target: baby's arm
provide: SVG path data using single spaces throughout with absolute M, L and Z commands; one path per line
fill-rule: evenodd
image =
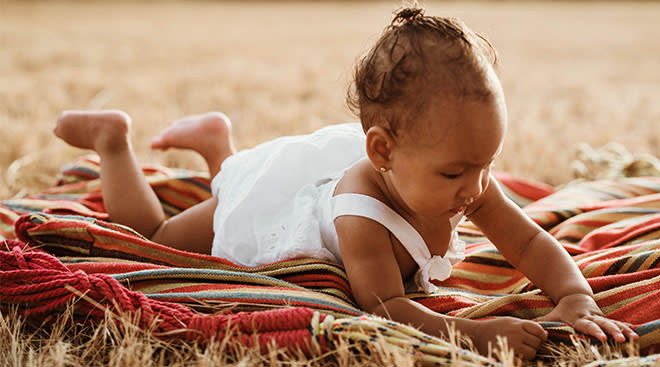
M 354 297 L 362 309 L 403 323 L 410 324 L 432 335 L 448 338 L 450 323 L 463 335 L 470 337 L 481 353 L 487 354 L 489 342 L 495 346 L 496 334 L 509 337 L 509 344 L 519 356 L 529 359 L 534 357 L 539 346 L 545 341 L 547 334 L 537 322 L 508 317 L 482 321 L 451 317 L 437 313 L 406 297 L 399 267 L 393 250 L 389 231 L 379 224 L 369 219 L 353 216 L 342 216 L 335 220 L 343 260 Z
M 537 286 L 552 298 L 556 305 L 552 312 L 537 320 L 544 321 L 561 321 L 572 325 L 576 330 L 593 336 L 603 341 L 607 339 L 606 333 L 619 342 L 625 341 L 625 335 L 631 339 L 637 339 L 637 335 L 624 323 L 606 318 L 594 300 L 591 288 L 575 263 L 568 254 L 554 238 L 536 224 L 519 208 L 506 198 L 492 177 L 487 190 L 472 207 L 472 211 L 468 216 L 498 248 L 508 261 L 522 272 Z

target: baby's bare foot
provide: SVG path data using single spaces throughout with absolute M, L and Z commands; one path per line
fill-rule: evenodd
M 54 130 L 55 135 L 74 147 L 94 150 L 100 154 L 126 149 L 128 146 L 128 134 L 131 122 L 129 116 L 122 111 L 110 110 L 105 111 L 64 111 L 59 117 L 56 123 Z
M 210 149 L 210 146 L 216 147 L 222 145 L 223 139 L 227 143 L 230 138 L 231 132 L 231 124 L 228 118 L 224 114 L 218 113 L 208 113 L 203 115 L 188 116 L 173 122 L 158 136 L 153 139 L 151 143 L 151 148 L 164 150 L 171 148 L 190 149 L 196 151 Z
M 212 172 L 217 170 L 224 159 L 234 153 L 234 148 L 231 135 L 231 124 L 229 118 L 223 114 L 218 112 L 213 112 L 202 115 L 190 116 L 175 121 L 158 136 L 151 141 L 151 148 L 165 150 L 170 148 L 189 149 L 198 152 L 206 160 L 209 167 Z

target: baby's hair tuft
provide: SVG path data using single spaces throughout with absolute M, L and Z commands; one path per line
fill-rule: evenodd
M 403 8 L 398 11 L 395 15 L 392 21 L 392 24 L 402 24 L 409 21 L 414 21 L 412 20 L 423 18 L 424 14 L 424 10 L 421 8 L 411 7 L 413 8 Z
M 474 32 L 458 19 L 425 15 L 424 9 L 414 6 L 401 8 L 394 12 L 393 18 L 373 47 L 358 62 L 355 69 L 353 83 L 347 94 L 347 104 L 354 113 L 359 116 L 365 130 L 376 124 L 382 124 L 394 134 L 425 107 L 428 98 L 420 98 L 428 94 L 442 94 L 446 96 L 488 98 L 492 92 L 486 82 L 486 70 L 497 64 L 497 52 L 486 38 Z

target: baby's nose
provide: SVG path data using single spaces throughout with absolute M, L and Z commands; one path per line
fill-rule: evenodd
M 476 197 L 477 197 L 482 193 L 483 189 L 482 181 L 481 177 L 477 177 L 479 178 L 475 180 L 471 180 L 464 188 L 462 193 L 465 201 L 468 205 L 474 201 Z

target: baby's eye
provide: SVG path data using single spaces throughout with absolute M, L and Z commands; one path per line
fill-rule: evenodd
M 446 178 L 449 179 L 455 179 L 459 177 L 460 177 L 461 173 L 455 174 L 442 173 L 441 175 Z

